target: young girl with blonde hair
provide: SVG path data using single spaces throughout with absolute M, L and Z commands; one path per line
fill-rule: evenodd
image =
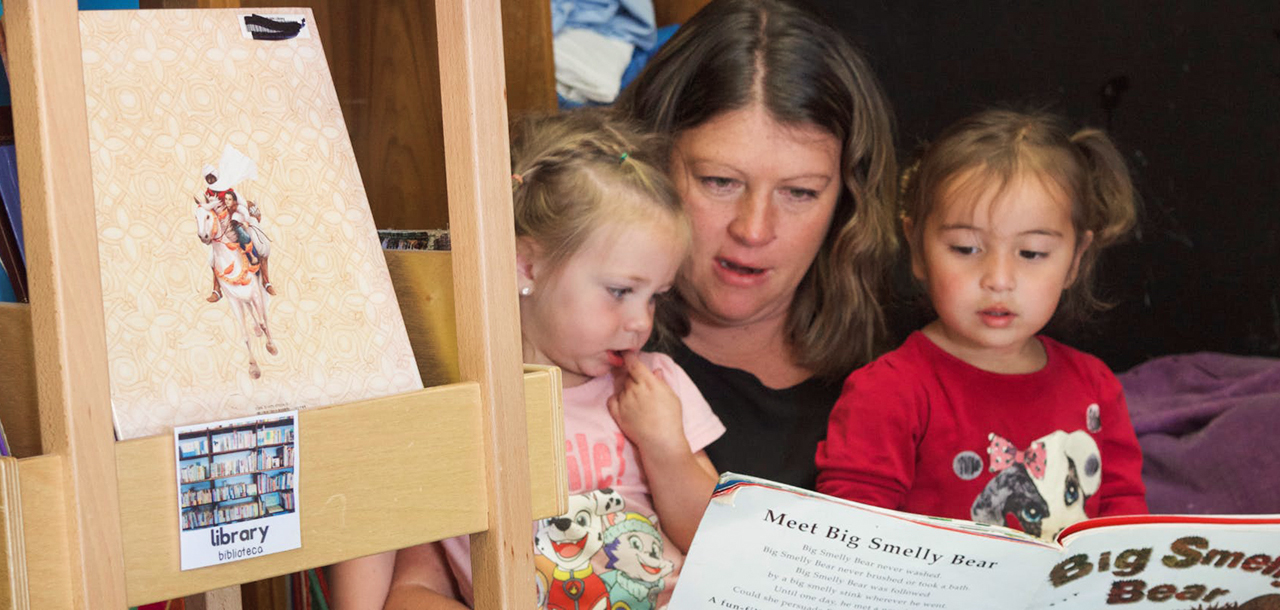
M 657 608 L 666 603 L 718 474 L 702 450 L 725 430 L 691 381 L 668 356 L 641 351 L 652 331 L 655 303 L 670 288 L 689 247 L 689 223 L 665 174 L 665 142 L 640 134 L 625 122 L 596 111 L 579 111 L 529 119 L 517 128 L 512 146 L 517 269 L 524 362 L 557 365 L 563 373 L 566 452 L 570 513 L 535 523 L 535 556 L 538 608 Z M 472 603 L 469 540 L 466 536 L 400 551 L 393 563 L 377 558 L 381 566 L 347 580 L 356 588 L 343 598 L 380 609 L 390 581 L 386 607 L 447 608 Z
M 1078 318 L 1103 306 L 1090 287 L 1097 254 L 1127 233 L 1136 218 L 1136 198 L 1123 158 L 1105 134 L 1092 128 L 1071 132 L 1060 119 L 1047 114 L 992 110 L 967 118 L 945 131 L 904 178 L 903 225 L 914 276 L 922 283 L 937 317 L 897 349 L 850 375 L 830 419 L 828 436 L 817 452 L 819 491 L 862 502 L 919 513 L 1013 526 L 1048 540 L 1069 524 L 1093 516 L 1146 512 L 1140 452 L 1118 380 L 1101 361 L 1039 334 L 1052 318 Z

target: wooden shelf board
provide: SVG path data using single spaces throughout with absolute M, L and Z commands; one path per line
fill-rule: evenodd
M 26 580 L 29 584 L 29 608 L 38 609 L 73 608 L 71 559 L 66 528 L 66 496 L 63 458 L 54 455 L 18 460 L 23 532 L 25 539 Z M 23 608 L 19 599 L 16 608 Z
M 477 388 L 468 382 L 346 405 L 299 412 L 299 478 L 302 549 L 185 572 L 180 571 L 176 502 L 177 484 L 172 473 L 173 437 L 159 436 L 117 443 L 117 472 L 120 488 L 128 598 L 131 605 L 177 597 L 445 537 L 483 530 L 487 525 Z
M 167 599 L 435 539 L 483 530 L 486 526 L 476 383 L 459 383 L 376 400 L 300 412 L 302 468 L 303 549 L 184 573 L 178 570 L 177 483 L 172 470 L 176 451 L 171 434 L 116 443 L 129 604 Z M 531 520 L 562 514 L 567 508 L 560 370 L 530 364 L 524 372 L 532 512 Z M 27 524 L 27 582 L 69 582 L 65 532 L 61 528 L 64 511 L 61 460 L 53 455 L 6 461 L 18 464 L 23 522 Z M 63 586 L 41 586 L 30 590 L 31 608 L 61 608 L 70 605 Z M 0 307 L 3 320 L 26 321 L 26 306 Z M 37 422 L 20 410 L 6 409 L 6 421 Z M 395 460 L 424 466 L 386 471 L 382 464 Z M 29 341 L 28 328 L 19 327 L 13 338 Z M 351 488 L 372 490 L 358 497 L 340 490 Z M 353 531 L 346 524 L 365 524 L 365 531 Z M 437 416 L 423 416 L 423 410 L 438 412 Z M 0 581 L 0 599 L 7 593 Z

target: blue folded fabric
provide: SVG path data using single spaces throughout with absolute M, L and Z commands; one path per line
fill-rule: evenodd
M 590 29 L 607 36 L 625 41 L 645 50 L 654 48 L 656 41 L 656 21 L 652 0 L 552 0 L 552 33 L 557 34 L 565 27 Z
M 655 45 L 647 50 L 637 47 L 633 53 L 631 60 L 621 78 L 621 86 L 624 90 L 631 81 L 637 77 L 652 56 L 668 41 L 678 28 L 680 24 L 671 24 L 657 29 L 655 33 Z M 559 109 L 569 109 L 581 107 L 587 105 L 604 105 L 602 104 L 586 104 L 569 100 L 557 94 Z

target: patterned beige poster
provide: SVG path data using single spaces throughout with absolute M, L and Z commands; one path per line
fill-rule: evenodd
M 122 439 L 164 433 L 179 425 L 342 403 L 422 388 L 325 57 L 307 9 L 284 9 L 307 23 L 295 38 L 256 40 L 241 28 L 245 10 L 90 11 L 81 13 L 82 46 L 112 399 L 118 436 Z

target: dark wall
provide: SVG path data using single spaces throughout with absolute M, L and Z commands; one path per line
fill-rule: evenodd
M 952 2 L 816 0 L 812 3 L 868 54 L 896 110 L 901 151 L 905 153 L 954 120 L 993 103 L 1045 105 L 1079 124 L 1107 128 L 1129 161 L 1144 204 L 1144 216 L 1134 240 L 1105 252 L 1098 277 L 1103 293 L 1117 305 L 1086 328 L 1060 337 L 1104 359 L 1113 368 L 1120 371 L 1155 356 L 1204 350 L 1280 357 L 1280 2 L 1265 0 L 1226 2 L 1145 2 L 1117 0 Z M 922 323 L 920 314 L 894 314 L 898 335 Z

